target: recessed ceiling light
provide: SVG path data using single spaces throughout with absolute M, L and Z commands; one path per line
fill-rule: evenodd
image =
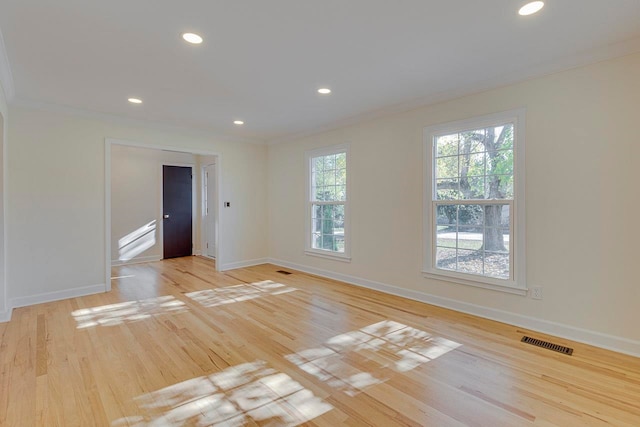
M 133 104 L 142 104 L 142 100 L 138 98 L 128 98 L 128 101 Z
M 240 120 L 235 120 L 233 123 L 236 125 L 243 125 L 244 123 L 244 121 Z
M 327 88 L 320 88 L 319 90 L 318 88 L 318 93 L 321 94 L 326 95 L 331 93 L 331 89 Z
M 519 14 L 523 16 L 526 16 L 534 14 L 541 10 L 544 6 L 544 2 L 542 1 L 533 1 L 526 4 L 519 9 Z
M 194 33 L 184 33 L 183 35 L 182 33 L 182 38 L 186 41 L 192 44 L 200 44 L 203 42 L 203 38 L 199 35 Z

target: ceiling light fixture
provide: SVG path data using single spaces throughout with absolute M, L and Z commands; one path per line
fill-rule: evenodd
M 233 123 L 236 125 L 243 125 L 244 123 L 244 121 L 240 120 L 235 120 Z
M 138 98 L 128 98 L 128 102 L 129 102 L 133 104 L 142 104 L 142 100 Z
M 200 44 L 203 42 L 203 38 L 199 35 L 194 33 L 182 33 L 182 38 L 189 43 L 194 44 Z
M 321 88 L 316 91 L 320 94 L 326 95 L 331 93 L 331 89 L 327 88 Z
M 544 6 L 544 2 L 542 1 L 533 1 L 526 4 L 520 8 L 518 13 L 522 16 L 526 16 L 534 14 L 540 11 Z

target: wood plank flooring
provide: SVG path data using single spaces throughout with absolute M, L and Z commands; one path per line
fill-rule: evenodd
M 281 268 L 269 264 L 217 274 L 211 261 L 198 256 L 113 268 L 112 292 L 13 310 L 12 322 L 0 324 L 0 426 L 179 426 L 186 425 L 257 426 L 367 426 L 640 426 L 640 359 L 526 331 L 510 326 L 293 271 L 290 276 L 275 272 Z M 523 333 L 575 348 L 572 357 L 520 343 Z

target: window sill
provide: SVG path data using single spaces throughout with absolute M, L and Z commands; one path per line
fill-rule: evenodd
M 475 280 L 471 278 L 462 277 L 452 274 L 443 273 L 438 271 L 423 271 L 423 277 L 437 280 L 470 286 L 496 291 L 518 295 L 523 296 L 527 296 L 529 290 L 525 287 L 519 287 L 515 285 L 494 283 L 490 283 L 487 281 L 479 280 Z
M 318 251 L 306 249 L 304 254 L 308 255 L 328 259 L 349 263 L 351 262 L 351 257 L 343 254 L 336 254 L 326 251 Z

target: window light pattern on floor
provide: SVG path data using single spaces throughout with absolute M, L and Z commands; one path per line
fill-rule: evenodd
M 365 388 L 384 382 L 388 379 L 385 374 L 391 374 L 385 369 L 390 369 L 396 372 L 408 372 L 461 346 L 461 344 L 439 337 L 434 336 L 424 331 L 393 321 L 383 321 L 354 331 L 332 337 L 320 347 L 304 350 L 285 357 L 306 372 L 351 396 L 356 395 Z
M 71 313 L 79 325 L 76 327 L 79 329 L 97 326 L 112 326 L 128 322 L 143 320 L 153 316 L 170 313 L 175 314 L 187 311 L 188 309 L 185 303 L 171 296 L 162 296 L 160 297 L 134 301 L 130 301 L 114 304 L 76 310 Z
M 116 421 L 111 425 L 115 427 L 132 426 L 136 427 L 149 426 L 184 426 L 188 425 L 237 427 L 246 425 L 295 426 L 309 421 L 333 409 L 331 405 L 324 402 L 287 375 L 269 368 L 263 360 L 231 367 L 214 374 L 185 381 L 139 397 L 136 400 L 144 415 L 128 417 Z
M 291 292 L 297 291 L 297 288 L 290 287 L 268 280 L 249 284 L 236 285 L 220 288 L 209 289 L 195 292 L 187 293 L 185 295 L 205 307 L 213 307 L 265 297 L 279 295 Z

